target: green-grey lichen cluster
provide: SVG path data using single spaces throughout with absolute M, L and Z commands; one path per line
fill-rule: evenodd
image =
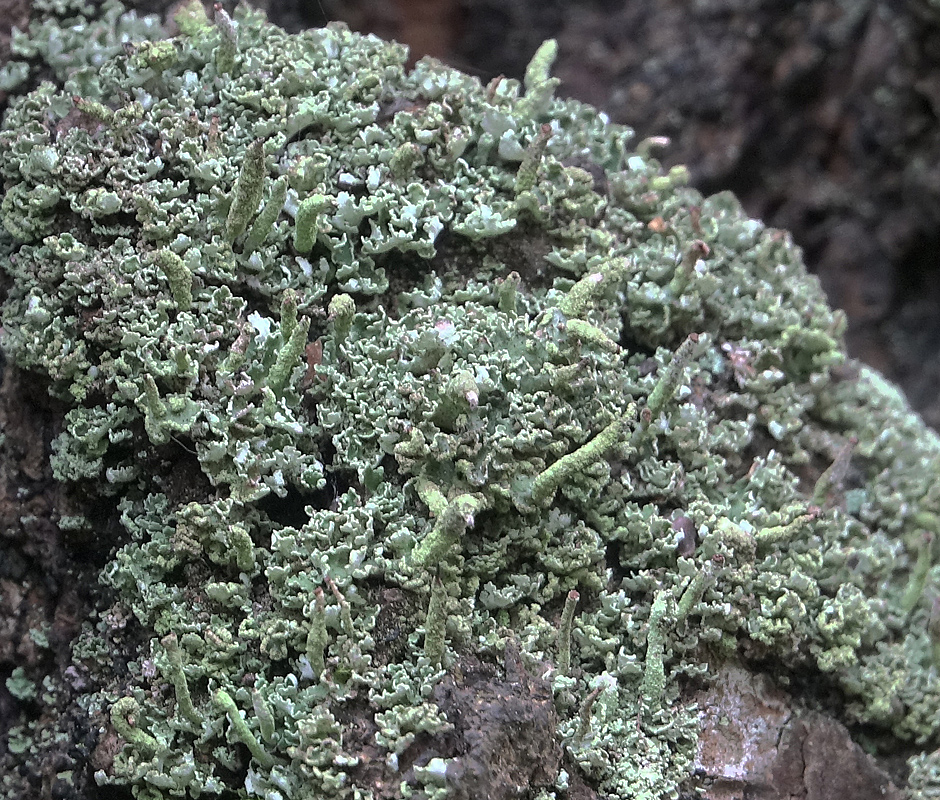
M 13 29 L 10 42 L 10 59 L 0 67 L 0 92 L 20 92 L 31 84 L 37 74 L 44 73 L 67 85 L 71 92 L 81 95 L 88 83 L 93 83 L 97 70 L 104 61 L 123 52 L 125 43 L 163 37 L 159 20 L 153 16 L 140 17 L 134 11 L 128 11 L 116 0 L 107 0 L 97 5 L 89 0 L 33 0 L 29 3 L 31 22 L 26 30 Z
M 940 445 L 878 374 L 845 360 L 842 316 L 831 311 L 788 236 L 747 218 L 730 194 L 704 198 L 685 186 L 684 170 L 663 171 L 643 144 L 587 106 L 554 98 L 551 42 L 538 51 L 524 81 L 480 82 L 428 59 L 407 70 L 405 49 L 334 26 L 290 36 L 245 9 L 209 22 L 196 4 L 181 11 L 178 39 L 133 43 L 60 89 L 49 83 L 10 104 L 0 136 L 3 242 L 10 289 L 2 313 L 4 352 L 18 366 L 42 375 L 65 414 L 51 453 L 55 475 L 88 511 L 59 520 L 74 536 L 98 535 L 102 507 L 121 520 L 114 555 L 100 576 L 115 601 L 74 645 L 75 669 L 96 676 L 81 706 L 120 749 L 94 776 L 99 783 L 133 787 L 135 797 L 368 798 L 391 786 L 403 797 L 445 798 L 463 773 L 439 690 L 472 660 L 500 664 L 517 647 L 527 670 L 552 686 L 562 759 L 552 780 L 533 788 L 532 797 L 564 799 L 576 776 L 607 798 L 660 798 L 689 785 L 698 727 L 691 692 L 720 660 L 739 655 L 814 678 L 845 697 L 844 717 L 921 752 L 937 746 L 940 718 Z M 113 675 L 103 668 L 123 648 L 111 625 L 129 613 L 143 643 Z M 389 613 L 382 600 L 391 589 L 406 598 Z

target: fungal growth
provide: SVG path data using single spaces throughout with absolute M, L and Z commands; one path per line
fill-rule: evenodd
M 197 2 L 179 10 L 176 39 L 163 39 L 152 23 L 114 12 L 93 45 L 77 10 L 60 35 L 75 52 L 32 91 L 24 91 L 36 62 L 54 58 L 55 23 L 34 24 L 0 78 L 13 91 L 0 133 L 0 264 L 5 273 L 2 347 L 9 364 L 39 377 L 61 412 L 51 450 L 52 470 L 70 510 L 62 529 L 102 542 L 100 606 L 73 643 L 66 678 L 19 671 L 7 683 L 22 715 L 0 760 L 0 792 L 12 797 L 74 719 L 91 719 L 88 767 L 67 777 L 78 796 L 293 798 L 660 798 L 695 792 L 699 715 L 691 696 L 729 659 L 810 677 L 844 702 L 829 710 L 877 745 L 910 755 L 911 785 L 937 789 L 940 689 L 937 637 L 940 443 L 875 371 L 846 368 L 842 315 L 831 310 L 788 235 L 748 218 L 730 194 L 703 197 L 593 108 L 555 97 L 554 42 L 538 50 L 523 84 L 506 78 L 489 85 L 426 58 L 408 70 L 406 49 L 335 25 L 290 36 L 244 6 L 210 23 Z

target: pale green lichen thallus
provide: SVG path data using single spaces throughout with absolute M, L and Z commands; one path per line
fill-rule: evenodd
M 729 193 L 705 198 L 687 186 L 688 170 L 665 170 L 629 132 L 588 106 L 555 97 L 554 42 L 540 47 L 522 83 L 505 77 L 488 85 L 428 58 L 409 68 L 406 49 L 335 25 L 290 36 L 245 7 L 207 19 L 198 3 L 180 9 L 176 39 L 162 38 L 156 23 L 106 10 L 101 22 L 33 23 L 0 80 L 12 93 L 0 133 L 0 262 L 6 274 L 1 339 L 8 363 L 38 376 L 54 399 L 53 473 L 68 501 L 60 526 L 75 540 L 101 542 L 100 605 L 72 647 L 69 689 L 28 668 L 12 676 L 14 763 L 37 764 L 68 719 L 91 719 L 89 772 L 102 792 L 128 791 L 136 797 L 346 798 L 467 796 L 456 725 L 440 699 L 469 674 L 501 675 L 510 648 L 534 682 L 555 692 L 550 739 L 563 753 L 532 797 L 565 800 L 576 782 L 601 798 L 662 798 L 694 793 L 698 716 L 691 696 L 724 660 L 744 658 L 811 681 L 843 699 L 832 711 L 875 746 L 910 756 L 914 784 L 936 788 L 940 704 L 937 639 L 940 444 L 886 381 L 845 357 L 843 315 L 831 310 L 788 235 L 749 219 Z M 0 790 L 14 797 L 28 772 L 7 759 Z M 44 60 L 56 63 L 32 92 L 30 77 Z

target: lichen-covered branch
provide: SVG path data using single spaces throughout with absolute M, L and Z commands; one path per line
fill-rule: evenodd
M 699 717 L 684 687 L 723 660 L 749 655 L 832 687 L 844 701 L 832 713 L 910 759 L 917 785 L 929 785 L 940 721 L 938 574 L 940 442 L 877 373 L 850 363 L 841 344 L 843 329 L 788 236 L 748 218 L 730 194 L 701 197 L 680 166 L 666 171 L 644 144 L 588 106 L 555 97 L 554 42 L 539 48 L 523 83 L 504 77 L 483 88 L 476 79 L 427 59 L 409 68 L 405 48 L 333 26 L 289 36 L 246 7 L 209 19 L 195 1 L 180 9 L 177 38 L 105 4 L 100 24 L 44 18 L 15 40 L 31 56 L 0 72 L 0 82 L 15 89 L 0 131 L 3 356 L 53 396 L 51 462 L 70 542 L 102 541 L 99 607 L 73 643 L 65 679 L 24 663 L 7 681 L 14 720 L 0 764 L 0 796 L 30 796 L 27 778 L 87 718 L 96 767 L 70 770 L 73 793 L 292 798 L 499 796 L 486 781 L 487 741 L 524 777 L 520 753 L 554 754 L 516 795 L 563 800 L 574 788 L 617 800 L 694 792 Z M 521 723 L 501 740 L 487 711 L 501 704 Z M 51 61 L 48 80 L 27 91 L 34 70 Z

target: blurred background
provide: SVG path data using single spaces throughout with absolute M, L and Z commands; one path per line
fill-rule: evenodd
M 832 301 L 849 315 L 849 351 L 899 383 L 928 423 L 940 428 L 940 0 L 426 0 L 252 0 L 276 23 L 292 31 L 342 19 L 352 28 L 409 44 L 413 60 L 429 54 L 487 81 L 498 74 L 521 78 L 527 61 L 544 38 L 556 37 L 561 51 L 553 73 L 561 79 L 560 93 L 590 102 L 636 130 L 638 140 L 651 135 L 669 136 L 673 143 L 661 153 L 665 164 L 687 163 L 695 186 L 707 193 L 731 188 L 750 214 L 791 232 Z M 0 59 L 4 52 L 3 28 L 28 18 L 29 0 L 0 0 Z M 169 0 L 138 0 L 130 3 L 146 13 L 165 13 Z

